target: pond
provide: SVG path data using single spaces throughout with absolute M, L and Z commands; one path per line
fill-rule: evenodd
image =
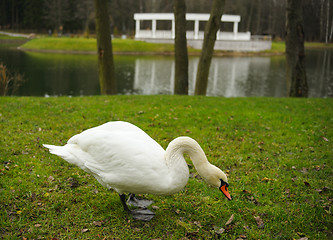
M 15 45 L 0 44 L 0 62 L 4 63 L 11 72 L 18 72 L 24 75 L 25 81 L 15 94 L 21 96 L 53 96 L 70 95 L 75 96 L 100 94 L 97 69 L 97 59 L 95 55 L 42 53 L 34 52 L 26 52 L 17 50 Z M 277 97 L 287 97 L 285 74 L 285 56 L 271 56 L 269 57 L 214 57 L 211 64 L 207 94 L 209 96 L 238 97 L 258 96 Z M 115 55 L 114 59 L 119 94 L 142 94 L 146 95 L 165 94 L 173 94 L 174 76 L 175 65 L 173 56 L 123 56 Z M 306 50 L 306 70 L 309 88 L 309 97 L 322 98 L 333 97 L 333 51 L 328 49 L 320 50 Z M 195 83 L 195 77 L 199 57 L 189 57 L 189 94 L 193 95 Z

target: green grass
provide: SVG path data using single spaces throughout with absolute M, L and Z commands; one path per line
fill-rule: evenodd
M 44 50 L 52 50 L 77 51 L 89 51 L 96 52 L 96 39 L 92 38 L 88 39 L 84 38 L 37 38 L 28 42 L 21 46 L 23 49 Z M 112 47 L 114 52 L 157 52 L 161 53 L 168 52 L 174 52 L 173 44 L 162 44 L 150 43 L 128 39 L 112 39 Z
M 15 37 L 2 34 L 0 34 L 0 40 L 26 40 L 26 38 L 22 37 Z
M 79 52 L 96 52 L 96 38 L 64 38 L 44 37 L 33 39 L 26 43 L 21 46 L 22 49 L 36 50 L 43 51 L 56 51 Z M 143 41 L 139 41 L 131 39 L 122 39 L 114 38 L 112 41 L 113 52 L 134 53 L 144 53 L 149 54 L 153 53 L 162 54 L 169 54 L 174 52 L 174 48 L 173 44 L 166 44 L 148 43 Z M 285 51 L 285 42 L 281 41 L 273 41 L 271 49 L 256 53 L 247 53 L 251 55 L 262 54 L 283 54 Z M 306 48 L 332 48 L 333 46 L 331 43 L 329 44 L 314 42 L 306 42 L 305 45 Z M 200 54 L 200 49 L 194 49 L 189 47 L 188 50 L 189 54 L 196 55 Z M 228 55 L 233 54 L 229 51 L 215 51 L 215 54 L 220 55 Z M 18 39 L 12 37 L 4 36 L 0 35 L 0 39 Z M 239 55 L 241 53 L 235 53 L 235 55 Z
M 279 42 L 273 41 L 272 44 L 272 48 L 270 50 L 266 50 L 269 52 L 284 53 L 285 51 L 285 42 Z
M 307 48 L 333 48 L 333 43 L 328 43 L 328 44 L 321 42 L 305 42 L 304 44 L 306 49 Z
M 235 239 L 243 235 L 250 239 L 298 239 L 305 236 L 311 239 L 331 239 L 333 224 L 331 205 L 333 184 L 332 177 L 333 99 L 224 98 L 169 96 L 97 96 L 71 98 L 1 97 L 0 103 L 0 239 L 109 239 L 113 238 L 122 239 L 211 239 Z M 130 121 L 143 129 L 165 148 L 172 139 L 181 135 L 191 136 L 200 143 L 210 161 L 228 173 L 233 201 L 228 201 L 219 191 L 208 186 L 199 178 L 190 178 L 185 190 L 172 196 L 162 197 L 148 195 L 144 197 L 154 200 L 156 217 L 148 223 L 134 221 L 123 210 L 116 192 L 106 190 L 92 177 L 41 147 L 43 143 L 63 145 L 72 135 L 111 120 Z M 258 215 L 265 225 L 259 227 L 255 219 Z M 224 225 L 233 213 L 235 218 L 230 225 Z M 220 236 L 214 229 L 226 229 Z M 190 164 L 190 172 L 195 175 L 195 171 Z
M 90 52 L 96 52 L 96 39 L 92 38 L 88 39 L 84 38 L 38 38 L 30 41 L 21 46 L 22 49 L 39 50 L 68 51 L 73 52 L 77 51 Z M 112 47 L 114 52 L 129 52 L 152 53 L 173 53 L 174 49 L 173 44 L 164 44 L 150 43 L 128 39 L 116 39 L 116 38 L 112 40 Z M 272 50 L 263 51 L 263 53 L 279 54 L 284 53 L 285 49 L 285 42 L 272 42 Z M 197 49 L 189 48 L 188 50 L 189 54 L 199 54 L 201 50 Z M 215 51 L 216 54 L 220 55 L 231 54 L 230 52 L 222 51 Z

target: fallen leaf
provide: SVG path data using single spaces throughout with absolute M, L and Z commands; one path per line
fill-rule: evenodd
M 87 229 L 82 229 L 81 232 L 84 233 L 88 232 L 90 230 L 86 228 Z
M 225 229 L 223 228 L 219 228 L 218 226 L 214 226 L 214 230 L 216 234 L 220 235 L 224 233 Z
M 228 225 L 232 223 L 234 219 L 234 214 L 232 214 L 228 221 L 224 224 L 227 225 Z
M 305 181 L 304 182 L 305 186 L 310 187 L 310 183 L 309 183 Z
M 66 180 L 68 181 L 71 188 L 76 188 L 80 186 L 80 184 L 78 180 L 74 178 L 71 178 L 71 177 Z
M 103 223 L 102 221 L 93 221 L 93 224 L 96 226 L 101 227 Z
M 326 137 L 322 136 L 321 137 L 324 141 L 329 142 L 329 141 Z
M 332 189 L 326 186 L 324 186 L 323 191 L 325 191 L 332 190 Z
M 192 223 L 201 228 L 202 226 L 200 222 L 199 221 L 195 221 Z
M 259 229 L 263 229 L 264 227 L 264 223 L 262 219 L 261 220 L 260 216 L 256 216 L 254 217 L 257 223 L 257 225 Z
M 246 235 L 241 234 L 240 237 L 242 239 L 246 239 L 247 238 Z
M 317 171 L 321 170 L 321 166 L 318 165 L 313 168 Z
M 302 172 L 304 174 L 306 174 L 308 171 L 308 169 L 304 167 L 303 166 L 302 170 L 299 171 Z
M 296 232 L 299 236 L 303 238 L 304 236 L 305 238 L 305 234 L 301 232 Z
M 265 177 L 261 179 L 263 180 L 262 181 L 268 182 L 269 181 L 273 181 L 273 179 Z

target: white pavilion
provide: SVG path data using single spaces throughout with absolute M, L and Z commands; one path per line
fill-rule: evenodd
M 173 13 L 134 13 L 135 27 L 135 39 L 149 42 L 172 43 L 175 37 L 175 21 Z M 251 32 L 238 32 L 238 25 L 241 19 L 240 15 L 228 15 L 224 14 L 221 19 L 221 22 L 233 23 L 233 32 L 218 31 L 216 38 L 215 49 L 220 50 L 245 51 L 258 51 L 272 48 L 271 47 L 271 39 L 251 39 Z M 187 40 L 189 45 L 195 48 L 201 49 L 204 36 L 204 31 L 199 30 L 200 22 L 208 22 L 210 14 L 188 13 L 186 15 L 186 21 L 191 21 L 195 24 L 193 30 L 187 31 L 186 34 Z M 164 29 L 162 30 L 157 28 L 157 21 L 171 21 L 171 29 Z M 141 23 L 144 21 L 151 21 L 150 28 L 142 29 Z

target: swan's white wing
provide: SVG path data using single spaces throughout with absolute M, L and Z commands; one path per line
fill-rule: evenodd
M 75 164 L 93 175 L 103 185 L 109 188 L 115 188 L 118 192 L 145 193 L 149 193 L 162 194 L 168 183 L 169 172 L 164 159 L 165 150 L 162 147 L 142 130 L 131 124 L 123 122 L 110 122 L 94 128 L 89 129 L 77 135 L 73 136 L 61 150 L 53 151 L 50 147 L 50 152 L 60 156 L 69 162 Z
M 50 149 L 51 153 L 58 155 L 70 163 L 74 164 L 91 174 L 104 186 L 109 188 L 113 188 L 120 193 L 126 192 L 139 193 L 168 194 L 170 180 L 169 169 L 166 164 L 165 159 L 165 151 L 161 146 L 143 131 L 139 128 L 129 123 L 123 122 L 111 122 L 89 129 L 70 138 L 65 146 L 43 145 Z
M 108 122 L 99 126 L 88 129 L 79 134 L 74 136 L 68 140 L 68 143 L 76 143 L 79 137 L 82 141 L 83 135 L 94 133 L 98 131 L 100 131 L 111 134 L 120 134 L 124 136 L 126 139 L 126 133 L 128 138 L 132 137 L 132 139 L 140 139 L 144 144 L 148 144 L 152 146 L 154 145 L 155 148 L 161 148 L 161 146 L 146 133 L 143 130 L 136 126 L 130 123 L 121 121 L 111 121 L 113 122 Z M 89 137 L 85 137 L 86 139 Z

